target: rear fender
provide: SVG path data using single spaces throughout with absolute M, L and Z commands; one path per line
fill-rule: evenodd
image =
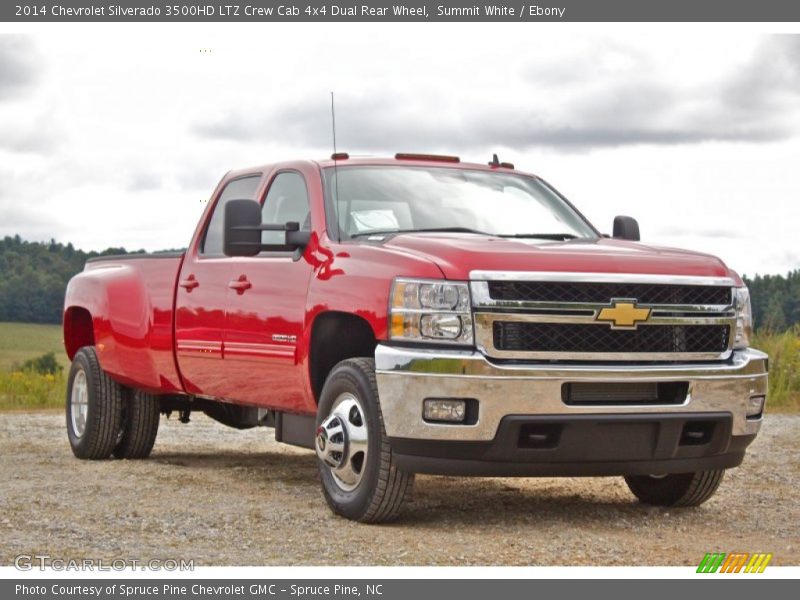
M 67 353 L 70 357 L 83 345 L 95 345 L 101 367 L 114 379 L 120 383 L 155 393 L 182 392 L 173 353 L 173 321 L 172 300 L 175 272 L 171 269 L 164 269 L 164 261 L 128 260 L 118 262 L 98 263 L 72 278 L 67 287 L 64 317 L 64 340 Z M 162 263 L 153 267 L 146 266 L 147 262 Z

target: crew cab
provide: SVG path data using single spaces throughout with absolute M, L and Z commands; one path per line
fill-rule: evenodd
M 738 275 L 715 256 L 640 243 L 638 223 L 630 217 L 616 217 L 612 236 L 604 235 L 546 181 L 494 159 L 487 164 L 466 164 L 456 157 L 402 154 L 384 160 L 335 154 L 330 160 L 288 162 L 228 172 L 218 185 L 185 252 L 93 258 L 67 285 L 63 338 L 71 361 L 66 404 L 67 430 L 73 453 L 82 459 L 143 458 L 151 454 L 161 415 L 176 412 L 184 423 L 197 410 L 232 428 L 273 427 L 275 440 L 315 450 L 324 496 L 334 512 L 359 522 L 379 522 L 397 517 L 416 473 L 479 476 L 622 476 L 639 501 L 656 505 L 698 505 L 715 493 L 726 469 L 738 466 L 760 428 L 767 394 L 767 355 L 749 347 L 751 315 L 748 291 Z

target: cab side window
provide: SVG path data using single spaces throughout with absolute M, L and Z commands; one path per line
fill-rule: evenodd
M 232 180 L 226 185 L 220 196 L 210 220 L 200 250 L 200 254 L 223 256 L 223 235 L 225 206 L 230 199 L 246 199 L 255 200 L 258 187 L 261 180 L 261 175 L 254 175 Z
M 291 221 L 298 222 L 302 231 L 307 231 L 311 229 L 310 206 L 307 188 L 304 178 L 300 173 L 292 171 L 285 171 L 276 175 L 270 186 L 262 208 L 262 223 L 269 224 L 284 224 Z M 262 243 L 266 245 L 279 245 L 284 243 L 285 237 L 285 232 L 279 231 L 263 231 L 262 236 Z

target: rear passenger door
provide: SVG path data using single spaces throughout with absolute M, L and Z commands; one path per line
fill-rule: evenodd
M 229 386 L 225 391 L 225 397 L 237 402 L 291 410 L 303 410 L 305 402 L 304 381 L 299 363 L 298 344 L 301 340 L 304 325 L 307 289 L 314 267 L 302 256 L 296 260 L 293 251 L 263 251 L 257 257 L 235 259 L 230 281 L 239 288 L 229 293 L 226 327 L 224 373 Z M 262 223 L 299 222 L 301 230 L 312 230 L 309 197 L 305 176 L 296 170 L 281 170 L 272 176 L 262 207 Z M 285 232 L 264 231 L 261 242 L 266 245 L 279 245 L 285 242 Z
M 226 183 L 218 195 L 213 211 L 207 220 L 205 229 L 193 248 L 188 249 L 179 277 L 176 298 L 175 325 L 176 351 L 179 368 L 187 391 L 201 396 L 220 397 L 227 388 L 222 367 L 224 350 L 223 346 L 226 306 L 230 290 L 229 285 L 233 260 L 223 255 L 223 226 L 225 205 L 231 199 L 256 199 L 262 177 L 260 173 L 236 178 Z

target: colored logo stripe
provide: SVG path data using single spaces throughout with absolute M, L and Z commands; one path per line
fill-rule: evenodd
M 723 564 L 720 572 L 725 573 L 738 573 L 744 565 L 749 556 L 747 553 L 731 553 L 727 558 Z
M 772 556 L 771 552 L 766 554 L 763 553 L 759 554 L 754 554 L 743 571 L 746 573 L 763 573 L 766 567 L 771 560 Z
M 726 557 L 726 553 L 706 553 L 696 572 L 701 573 L 715 573 Z
M 763 573 L 773 556 L 771 553 L 758 553 L 750 555 L 749 553 L 706 553 L 696 570 L 697 573 L 737 573 L 741 572 L 748 573 Z

